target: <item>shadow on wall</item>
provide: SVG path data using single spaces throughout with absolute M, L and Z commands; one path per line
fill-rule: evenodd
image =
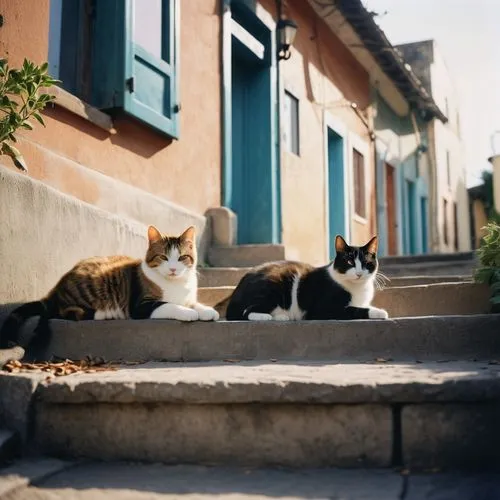
M 140 123 L 131 118 L 124 115 L 116 115 L 113 119 L 113 123 L 116 133 L 112 134 L 98 127 L 91 122 L 72 113 L 60 107 L 55 108 L 47 108 L 45 114 L 50 117 L 58 121 L 77 129 L 81 132 L 94 138 L 100 141 L 104 141 L 109 139 L 112 144 L 119 147 L 130 151 L 145 158 L 150 158 L 160 151 L 172 145 L 173 139 L 163 135 L 146 125 Z
M 168 147 L 173 143 L 173 139 L 163 135 L 153 129 L 126 116 L 123 115 L 114 117 L 114 124 L 117 134 L 111 135 L 110 140 L 112 144 L 128 150 L 145 158 L 150 158 L 160 151 Z

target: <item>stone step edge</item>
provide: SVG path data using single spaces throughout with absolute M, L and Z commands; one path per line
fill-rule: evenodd
M 324 362 L 296 363 L 278 363 L 234 362 L 229 360 L 225 363 L 148 363 L 134 367 L 122 366 L 116 371 L 77 374 L 49 379 L 40 379 L 36 391 L 36 400 L 48 404 L 91 404 L 104 403 L 135 404 L 148 403 L 193 404 L 380 404 L 454 402 L 470 402 L 498 400 L 500 396 L 500 365 L 497 361 L 485 362 L 468 361 L 395 363 L 380 359 L 369 363 L 340 363 Z
M 402 359 L 419 357 L 428 358 L 426 353 L 433 349 L 433 355 L 441 359 L 445 355 L 462 357 L 459 352 L 478 359 L 490 359 L 491 354 L 500 350 L 500 339 L 497 334 L 500 323 L 500 315 L 474 315 L 421 317 L 383 320 L 339 321 L 269 322 L 263 324 L 252 322 L 197 322 L 189 323 L 165 320 L 127 320 L 74 322 L 57 320 L 51 321 L 52 337 L 49 349 L 52 354 L 73 359 L 81 359 L 87 355 L 97 355 L 109 359 L 125 359 L 129 361 L 167 360 L 172 361 L 210 361 L 236 357 L 243 359 L 267 359 L 280 356 L 284 359 L 316 359 L 326 357 L 341 359 L 361 357 L 361 351 L 374 352 L 373 356 L 386 355 L 389 350 L 395 356 L 407 355 Z M 329 354 L 321 354 L 326 348 Z
M 82 462 L 76 461 L 69 461 L 46 457 L 40 458 L 30 458 L 19 461 L 4 469 L 0 470 L 0 498 L 18 498 L 13 496 L 31 485 L 41 481 L 70 468 Z
M 397 286 L 388 287 L 376 291 L 372 306 L 387 309 L 391 317 L 406 317 L 411 316 L 422 317 L 422 315 L 451 315 L 459 313 L 472 315 L 477 314 L 485 314 L 491 311 L 490 296 L 490 290 L 488 285 L 470 282 L 460 282 L 456 283 L 438 283 Z M 236 286 L 218 286 L 214 287 L 200 287 L 198 291 L 198 301 L 215 308 L 219 313 L 221 318 L 225 317 L 227 307 Z M 413 307 L 409 304 L 418 296 L 420 300 Z M 455 293 L 456 301 L 452 301 Z M 448 302 L 448 297 L 452 302 Z
M 385 286 L 381 289 L 376 291 L 376 293 L 383 293 L 387 288 L 396 289 L 426 289 L 449 288 L 450 286 L 457 287 L 464 287 L 481 286 L 482 284 L 472 281 L 447 282 L 445 281 L 433 283 L 418 284 L 389 286 Z M 198 291 L 203 293 L 210 292 L 230 292 L 235 291 L 236 285 L 220 285 L 218 286 L 203 286 L 198 288 Z

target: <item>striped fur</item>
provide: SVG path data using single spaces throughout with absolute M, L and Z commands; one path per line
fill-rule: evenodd
M 81 261 L 63 276 L 52 290 L 41 300 L 25 304 L 14 310 L 6 319 L 0 332 L 0 349 L 20 345 L 19 332 L 24 322 L 32 316 L 41 316 L 34 338 L 41 348 L 49 339 L 48 319 L 54 318 L 75 320 L 134 319 L 156 318 L 186 321 L 203 320 L 218 320 L 218 312 L 197 302 L 197 275 L 196 270 L 197 258 L 194 227 L 190 227 L 180 236 L 163 236 L 154 226 L 148 228 L 149 244 L 144 261 L 124 256 L 96 257 Z

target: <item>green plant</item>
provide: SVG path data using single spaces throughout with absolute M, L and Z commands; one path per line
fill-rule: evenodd
M 500 224 L 496 222 L 491 222 L 484 228 L 485 232 L 480 248 L 477 251 L 481 266 L 475 272 L 475 280 L 481 283 L 485 283 L 489 285 L 491 289 L 491 296 L 490 301 L 492 304 L 494 312 L 500 312 Z
M 496 212 L 494 203 L 493 182 L 493 172 L 485 170 L 481 174 L 483 182 L 482 189 L 484 199 L 485 207 L 487 213 L 488 221 L 500 223 L 500 214 Z
M 43 88 L 47 88 L 59 82 L 47 73 L 48 63 L 38 66 L 25 59 L 21 69 L 9 68 L 6 59 L 0 59 L 0 155 L 7 155 L 12 159 L 16 167 L 27 172 L 27 167 L 22 155 L 12 143 L 17 142 L 15 133 L 19 129 L 33 130 L 33 123 L 28 120 L 34 117 L 41 125 L 46 126 L 40 113 L 48 103 L 54 100 L 55 96 L 38 92 Z

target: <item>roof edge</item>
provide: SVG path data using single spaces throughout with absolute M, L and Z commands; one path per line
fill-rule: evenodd
M 374 13 L 368 11 L 360 0 L 331 0 L 352 27 L 366 48 L 379 65 L 384 73 L 390 78 L 409 103 L 412 109 L 420 111 L 424 119 L 437 118 L 444 123 L 448 122 L 448 119 L 412 70 L 410 65 L 405 61 L 402 55 L 391 43 L 383 31 L 374 20 Z

